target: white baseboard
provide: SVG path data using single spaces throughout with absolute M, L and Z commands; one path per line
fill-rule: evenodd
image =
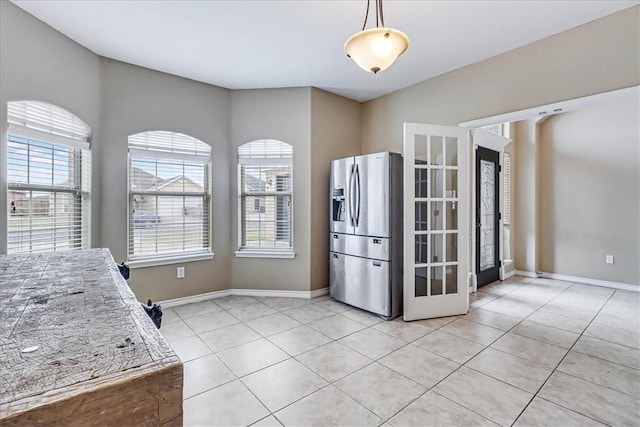
M 533 278 L 537 278 L 539 277 L 537 273 L 533 272 L 517 270 L 515 270 L 514 274 L 519 276 Z
M 162 307 L 167 308 L 204 301 L 216 298 L 220 298 L 232 295 L 232 290 L 228 290 L 216 291 L 191 296 L 172 299 L 161 301 L 157 301 Z
M 517 274 L 515 270 L 509 270 L 511 271 L 506 271 L 504 274 L 504 279 L 507 279 Z
M 318 289 L 310 292 L 310 297 L 313 298 L 319 297 L 321 296 L 328 295 L 329 293 L 329 287 L 325 287 L 325 288 Z
M 542 272 L 540 277 L 545 278 L 565 281 L 610 288 L 631 291 L 640 292 L 640 286 L 631 284 L 595 279 L 560 274 L 552 273 Z
M 161 301 L 156 302 L 163 307 L 167 308 L 214 299 L 233 295 L 242 296 L 267 297 L 284 297 L 310 299 L 328 294 L 330 288 L 324 288 L 312 291 L 297 291 L 275 290 L 241 289 L 231 289 L 211 292 L 185 297 Z

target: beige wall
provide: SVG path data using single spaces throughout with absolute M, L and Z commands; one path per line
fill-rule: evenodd
M 539 231 L 539 267 L 541 271 L 640 285 L 640 117 L 639 98 L 603 105 L 552 116 L 540 126 L 540 154 Z M 612 266 L 605 263 L 605 254 L 615 255 L 615 262 Z
M 161 130 L 180 132 L 201 140 L 212 146 L 212 209 L 211 248 L 215 255 L 213 260 L 186 263 L 185 279 L 176 279 L 176 265 L 133 269 L 129 284 L 139 298 L 145 299 L 163 300 L 230 288 L 229 263 L 231 249 L 230 240 L 228 200 L 232 197 L 229 160 L 229 90 L 104 58 L 101 62 L 102 111 L 100 140 L 104 142 L 104 149 L 97 154 L 104 170 L 101 192 L 103 205 L 108 208 L 103 212 L 101 225 L 102 237 L 101 246 L 109 248 L 116 260 L 127 260 L 127 215 L 128 197 L 127 176 L 128 136 L 144 131 Z
M 306 291 L 310 290 L 310 239 L 311 217 L 310 213 L 311 147 L 311 127 L 310 122 L 311 88 L 237 90 L 231 92 L 230 125 L 231 144 L 227 160 L 231 166 L 231 192 L 233 196 L 229 199 L 231 216 L 228 225 L 231 243 L 231 288 L 268 289 Z M 245 258 L 236 258 L 232 252 L 238 249 L 237 170 L 237 147 L 247 142 L 264 138 L 279 140 L 293 146 L 293 246 L 297 256 L 293 259 Z
M 0 176 L 0 192 L 6 191 L 6 131 L 7 102 L 25 100 L 48 102 L 61 107 L 73 113 L 90 126 L 93 132 L 92 145 L 94 150 L 100 150 L 102 144 L 98 136 L 100 123 L 100 69 L 99 60 L 97 56 L 7 1 L 0 1 L 0 115 L 0 161 L 2 172 Z M 98 156 L 93 155 L 92 179 L 95 189 L 92 195 L 92 242 L 99 245 L 100 237 L 100 222 L 101 198 L 99 193 L 101 164 Z M 0 252 L 5 254 L 7 238 L 6 230 L 7 198 L 2 194 L 0 201 Z
M 606 17 L 489 59 L 414 85 L 400 91 L 365 103 L 363 107 L 363 152 L 371 152 L 388 150 L 402 152 L 402 123 L 407 122 L 453 125 L 469 120 L 497 115 L 568 99 L 572 99 L 640 84 L 640 5 Z
M 317 89 L 312 89 L 311 94 L 311 185 L 310 189 L 311 199 L 311 248 L 310 257 L 311 261 L 310 270 L 311 290 L 321 289 L 328 286 L 329 282 L 328 260 L 329 252 L 328 243 L 329 235 L 329 173 L 331 160 L 357 155 L 361 152 L 360 142 L 361 118 L 361 104 Z
M 537 207 L 536 200 L 537 196 L 538 178 L 537 166 L 538 162 L 537 129 L 537 119 L 516 122 L 513 127 L 514 131 L 513 138 L 516 149 L 516 155 L 513 164 L 513 186 L 512 191 L 514 203 L 513 220 L 514 260 L 516 270 L 534 273 L 538 271 L 537 224 Z
M 465 121 L 507 113 L 556 102 L 639 85 L 640 81 L 640 6 L 636 6 L 526 46 L 420 83 L 386 96 L 367 102 L 363 106 L 362 149 L 364 153 L 387 150 L 402 152 L 402 123 L 409 122 L 454 125 Z M 538 249 L 536 245 L 538 229 L 536 225 L 538 188 L 536 177 L 537 159 L 539 155 L 535 141 L 535 122 L 531 121 L 515 128 L 515 138 L 519 138 L 514 166 L 515 171 L 514 210 L 514 237 L 515 266 L 518 270 L 538 271 Z

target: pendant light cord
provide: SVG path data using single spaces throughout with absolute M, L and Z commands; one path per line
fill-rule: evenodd
M 381 26 L 384 27 L 384 20 L 383 13 L 382 0 L 376 0 L 378 8 L 377 12 L 376 13 L 376 24 L 378 27 L 378 11 L 379 13 Z
M 365 18 L 363 25 L 362 32 L 365 29 L 368 17 L 370 4 L 370 0 L 367 0 L 367 7 L 366 11 Z
M 376 28 L 380 27 L 381 23 L 383 28 L 384 26 L 384 20 L 382 4 L 382 0 L 375 0 L 376 4 Z M 362 31 L 364 31 L 366 27 L 367 22 L 370 8 L 370 1 L 372 0 L 367 0 L 367 6 L 364 23 L 363 24 Z

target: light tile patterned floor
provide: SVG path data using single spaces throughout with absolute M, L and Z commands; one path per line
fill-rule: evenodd
M 640 425 L 640 293 L 549 280 L 514 278 L 486 286 L 471 296 L 469 315 L 404 323 L 400 318 L 389 322 L 324 297 L 315 299 L 228 297 L 164 310 L 162 333 L 184 362 L 184 426 L 464 426 L 468 425 L 539 426 L 617 426 Z

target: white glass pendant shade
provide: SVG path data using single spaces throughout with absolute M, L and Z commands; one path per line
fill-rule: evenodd
M 408 48 L 409 40 L 406 34 L 401 31 L 391 28 L 377 27 L 361 31 L 353 35 L 345 42 L 344 49 L 345 53 L 352 59 L 363 69 L 370 72 L 376 73 L 384 70 L 391 66 L 402 53 Z

